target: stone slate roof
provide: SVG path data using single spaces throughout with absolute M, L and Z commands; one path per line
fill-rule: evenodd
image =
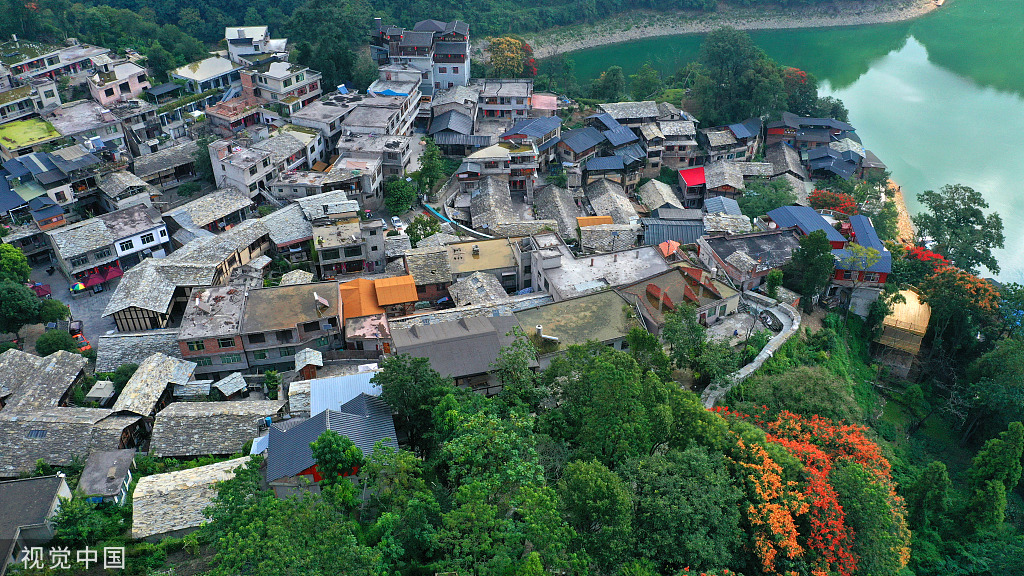
M 95 451 L 89 455 L 81 475 L 77 490 L 88 496 L 114 496 L 118 494 L 132 464 L 136 453 L 134 449 Z
M 417 248 L 406 251 L 405 260 L 409 274 L 413 276 L 417 286 L 442 283 L 447 284 L 451 282 L 452 278 L 447 249 L 442 246 L 437 247 Z
M 677 208 L 682 208 L 682 203 L 678 198 L 674 191 L 672 186 L 661 181 L 652 179 L 638 189 L 637 193 L 643 203 L 648 209 L 653 210 L 661 207 L 667 204 Z
M 720 213 L 718 214 L 708 214 L 703 217 L 704 229 L 706 234 L 725 232 L 732 234 L 740 234 L 749 232 L 752 230 L 750 219 L 742 214 L 738 215 Z
M 785 142 L 778 142 L 766 147 L 765 154 L 766 160 L 773 165 L 773 177 L 786 173 L 790 173 L 800 179 L 805 181 L 809 179 L 808 175 L 800 160 L 800 153 Z
M 734 134 L 729 129 L 707 129 L 701 131 L 707 139 L 709 146 L 714 147 L 735 145 L 737 141 Z
M 88 362 L 82 355 L 61 350 L 45 357 L 41 357 L 11 348 L 0 355 L 0 397 L 9 395 L 4 411 L 49 409 L 57 407 Z
M 103 221 L 97 218 L 92 218 L 81 222 L 46 232 L 59 256 L 66 259 L 111 245 L 115 239 L 112 235 Z
M 300 205 L 294 202 L 260 219 L 269 231 L 271 240 L 277 247 L 282 247 L 311 239 L 313 234 L 311 222 L 306 218 Z
M 508 182 L 500 178 L 492 176 L 487 176 L 481 180 L 479 189 L 472 191 L 470 208 L 471 220 L 473 227 L 486 232 L 492 230 L 495 224 L 520 220 L 513 209 Z
M 116 332 L 112 334 L 100 335 L 97 340 L 97 347 L 96 372 L 112 372 L 122 365 L 127 364 L 140 364 L 151 355 L 158 353 L 177 358 L 181 353 L 177 341 L 178 329 L 164 329 L 152 330 L 141 332 Z
M 155 418 L 149 454 L 160 457 L 202 456 L 211 455 L 227 455 L 241 452 L 242 446 L 256 435 L 258 422 L 267 416 L 274 416 L 286 403 L 282 400 L 240 400 L 216 402 L 173 402 L 158 413 Z
M 183 223 L 182 215 L 187 215 L 191 224 L 198 227 L 204 227 L 211 223 L 232 213 L 250 206 L 254 204 L 247 193 L 232 187 L 216 190 L 170 211 L 166 215 L 180 224 Z
M 124 388 L 111 409 L 118 411 L 128 411 L 147 418 L 154 412 L 157 402 L 169 385 L 188 383 L 196 367 L 196 363 L 170 357 L 160 353 L 155 353 L 144 360 Z
M 132 538 L 139 539 L 162 535 L 180 530 L 196 528 L 206 520 L 202 511 L 211 504 L 213 497 L 217 494 L 216 483 L 233 478 L 235 469 L 245 465 L 249 458 L 244 457 L 190 469 L 144 477 L 139 480 L 133 494 L 133 515 Z
M 417 245 L 417 248 L 422 248 L 444 246 L 453 243 L 462 241 L 463 239 L 456 235 L 443 232 L 439 232 L 420 240 Z
M 378 397 L 360 394 L 340 407 L 338 411 L 326 410 L 286 430 L 271 426 L 268 446 L 266 479 L 270 482 L 283 478 L 293 476 L 314 465 L 310 443 L 316 440 L 322 432 L 329 429 L 347 437 L 363 452 L 364 457 L 369 458 L 373 452 L 375 444 L 379 441 L 392 448 L 398 449 L 391 408 Z
M 536 192 L 535 197 L 536 216 L 543 219 L 554 220 L 557 224 L 560 235 L 566 238 L 574 237 L 576 229 L 576 219 L 581 213 L 574 200 L 572 193 L 567 190 L 550 184 Z
M 407 234 L 400 234 L 396 236 L 385 236 L 384 240 L 385 246 L 385 256 L 388 258 L 396 258 L 402 256 L 405 251 L 412 248 L 411 239 Z
M 134 161 L 133 171 L 137 176 L 144 178 L 165 170 L 172 169 L 176 167 L 194 162 L 195 156 L 199 149 L 197 141 L 190 141 L 185 143 L 160 150 L 154 153 L 138 157 Z
M 617 120 L 624 119 L 657 118 L 660 114 L 657 103 L 652 101 L 606 103 L 597 105 L 603 110 Z
M 23 472 L 34 470 L 37 460 L 43 460 L 49 464 L 57 466 L 70 465 L 75 457 L 84 458 L 93 450 L 111 450 L 121 448 L 120 441 L 122 430 L 140 420 L 137 416 L 114 416 L 111 409 L 65 407 L 40 410 L 12 410 L 8 407 L 0 412 L 0 438 L 4 439 L 0 455 L 0 478 L 16 476 Z
M 629 224 L 638 220 L 639 216 L 629 200 L 625 197 L 620 186 L 606 179 L 603 179 L 589 185 L 586 189 L 588 198 L 597 215 L 610 215 L 615 224 Z
M 471 275 L 456 282 L 449 286 L 449 294 L 457 306 L 465 306 L 501 302 L 508 300 L 508 295 L 498 279 L 492 274 L 484 272 L 476 272 Z
M 152 193 L 157 190 L 133 173 L 122 171 L 117 171 L 109 174 L 99 182 L 98 187 L 109 196 L 116 197 L 129 188 L 136 187 L 143 187 Z
M 773 165 L 769 163 L 755 162 L 737 162 L 725 160 L 722 160 L 705 165 L 705 180 L 707 189 L 712 189 L 724 186 L 730 186 L 738 190 L 744 190 L 744 177 L 772 177 Z
M 696 134 L 696 126 L 694 122 L 686 120 L 676 120 L 674 121 L 662 121 L 658 122 L 658 126 L 662 134 L 667 137 L 672 136 L 687 136 L 693 138 Z
M 232 395 L 241 391 L 247 387 L 247 383 L 241 373 L 237 372 L 233 372 L 226 377 L 212 384 L 211 387 L 220 390 L 225 397 L 229 397 Z
M 741 253 L 746 257 L 738 257 L 748 264 L 753 263 L 751 268 L 738 267 L 741 271 L 748 272 L 755 269 L 759 271 L 779 267 L 791 259 L 792 252 L 799 247 L 799 238 L 797 233 L 791 230 L 773 230 L 766 232 L 758 232 L 733 236 L 722 234 L 708 237 L 704 240 L 719 258 L 731 264 L 735 264 L 734 254 Z

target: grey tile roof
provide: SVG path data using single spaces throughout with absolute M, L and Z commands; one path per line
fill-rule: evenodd
M 737 143 L 735 136 L 730 130 L 722 128 L 724 129 L 706 129 L 701 131 L 707 139 L 709 145 L 713 147 L 726 146 L 733 145 Z
M 787 172 L 791 173 L 802 180 L 808 180 L 808 175 L 800 160 L 800 155 L 798 151 L 784 142 L 778 142 L 766 147 L 765 152 L 766 160 L 773 165 L 773 175 L 776 176 Z
M 102 219 L 92 218 L 87 220 L 46 232 L 60 257 L 66 259 L 105 247 L 111 246 L 115 239 L 110 232 Z
M 463 241 L 463 239 L 456 235 L 443 232 L 440 232 L 427 237 L 419 241 L 416 248 L 422 248 L 444 246 L 451 243 Z
M 93 450 L 109 450 L 121 448 L 120 440 L 123 429 L 138 421 L 138 417 L 124 417 L 112 416 L 112 410 L 93 408 L 54 408 L 43 410 L 11 410 L 7 407 L 0 412 L 0 438 L 5 439 L 0 450 L 0 477 L 10 477 L 35 469 L 37 460 L 42 460 L 52 465 L 61 466 L 70 464 L 74 458 L 85 458 Z
M 0 482 L 0 509 L 5 511 L 0 517 L 0 552 L 3 556 L 0 560 L 0 573 L 5 569 L 14 551 L 19 528 L 40 525 L 47 519 L 65 481 L 62 476 L 53 476 L 29 478 Z
M 259 150 L 263 150 L 270 153 L 270 158 L 272 165 L 276 165 L 305 150 L 305 144 L 289 132 L 285 131 L 277 134 L 259 142 L 255 143 L 252 147 Z
M 417 286 L 442 283 L 446 284 L 452 282 L 452 275 L 449 262 L 447 249 L 443 246 L 422 248 L 417 248 L 406 251 L 405 260 L 408 271 L 413 277 Z
M 434 118 L 431 122 L 429 132 L 430 136 L 445 130 L 451 131 L 465 135 L 471 135 L 473 131 L 473 119 L 467 115 L 455 110 L 449 110 Z
M 492 274 L 484 272 L 476 272 L 471 275 L 456 282 L 449 286 L 449 294 L 457 306 L 465 306 L 501 302 L 508 300 L 508 295 L 498 279 Z
M 388 258 L 396 258 L 402 256 L 405 251 L 412 248 L 411 239 L 407 234 L 400 234 L 396 236 L 385 236 L 384 240 L 385 246 L 385 256 Z
M 621 119 L 642 118 L 656 118 L 661 115 L 657 103 L 653 101 L 640 101 L 638 102 L 624 102 L 599 104 L 600 108 L 617 120 Z
M 488 372 L 501 347 L 509 344 L 513 340 L 507 334 L 517 325 L 514 318 L 509 316 L 477 317 L 403 329 L 393 329 L 392 334 L 395 348 L 398 353 L 407 353 L 413 356 L 428 358 L 434 370 L 444 376 L 463 377 Z
M 754 262 L 757 270 L 764 270 L 781 266 L 790 260 L 793 251 L 799 247 L 798 234 L 791 230 L 775 230 L 766 232 L 758 232 L 733 236 L 723 234 L 708 237 L 703 240 L 722 261 L 733 263 L 733 255 L 738 252 L 745 254 L 747 260 Z M 749 271 L 755 268 L 740 268 L 741 271 Z
M 0 355 L 0 391 L 5 387 L 11 391 L 4 411 L 49 409 L 56 407 L 88 363 L 82 355 L 61 350 L 45 357 L 41 357 L 11 348 Z
M 260 219 L 269 231 L 271 240 L 276 245 L 280 247 L 311 239 L 313 234 L 311 221 L 307 220 L 300 205 L 294 202 Z
M 479 189 L 471 191 L 471 202 L 470 209 L 471 221 L 474 228 L 487 232 L 491 230 L 495 224 L 520 220 L 513 208 L 507 180 L 492 176 L 486 176 L 479 182 Z
M 295 201 L 301 208 L 307 219 L 312 220 L 326 216 L 329 213 L 335 212 L 358 211 L 359 207 L 357 200 L 349 200 L 347 193 L 343 190 L 338 190 L 295 199 Z M 326 212 L 324 206 L 328 207 Z
M 130 237 L 162 225 L 163 223 L 159 210 L 145 205 L 136 205 L 96 217 L 104 223 L 115 241 L 125 238 Z
M 240 400 L 217 402 L 173 402 L 158 413 L 155 418 L 150 447 L 150 454 L 161 457 L 227 455 L 241 452 L 243 444 L 257 434 L 258 424 L 264 417 L 276 415 L 286 403 L 282 400 Z
M 119 493 L 130 468 L 134 461 L 135 449 L 124 449 L 120 450 L 93 451 L 86 461 L 76 490 L 88 496 L 115 496 Z
M 667 137 L 672 136 L 676 136 L 695 137 L 696 133 L 696 126 L 694 122 L 686 120 L 677 120 L 673 121 L 659 121 L 658 126 L 662 134 Z
M 225 397 L 229 397 L 232 395 L 241 391 L 247 387 L 247 383 L 241 373 L 237 372 L 233 372 L 226 377 L 212 384 L 211 387 L 220 390 Z
M 205 521 L 203 510 L 210 505 L 217 492 L 216 483 L 233 478 L 235 469 L 245 465 L 249 458 L 247 456 L 222 462 L 180 471 L 154 475 L 141 478 L 135 488 L 132 501 L 133 509 L 132 539 L 141 539 L 197 527 Z
M 188 383 L 196 367 L 196 363 L 170 357 L 158 352 L 145 359 L 127 383 L 112 407 L 116 411 L 127 411 L 146 417 L 151 416 L 160 397 L 170 385 Z
M 328 410 L 316 415 L 285 431 L 271 426 L 268 448 L 266 479 L 271 482 L 283 478 L 293 476 L 315 464 L 310 446 L 324 431 L 329 429 L 349 438 L 363 453 L 367 459 L 373 452 L 373 448 L 378 441 L 383 441 L 385 445 L 397 449 L 396 437 L 391 408 L 377 397 L 361 394 L 340 407 L 338 411 Z
M 587 196 L 597 215 L 610 215 L 615 224 L 629 224 L 637 221 L 639 217 L 631 203 L 625 196 L 621 187 L 605 178 L 591 184 L 586 187 Z
M 254 205 L 247 192 L 243 192 L 232 187 L 216 190 L 170 211 L 166 215 L 181 224 L 183 222 L 182 215 L 187 215 L 191 224 L 200 227 L 204 227 L 211 223 L 232 213 Z
M 448 104 L 457 103 L 474 103 L 478 100 L 480 93 L 480 86 L 456 86 L 446 90 L 436 92 L 432 98 L 430 104 L 432 108 Z
M 576 218 L 582 215 L 573 197 L 572 193 L 565 189 L 550 184 L 536 192 L 534 203 L 537 217 L 549 220 L 554 220 L 557 224 L 560 235 L 566 238 L 575 237 L 577 224 Z
M 199 149 L 198 142 L 190 141 L 185 143 L 160 150 L 154 153 L 135 158 L 132 171 L 138 176 L 142 178 L 153 175 L 159 172 L 194 162 L 195 156 Z
M 641 229 L 640 224 L 602 224 L 584 227 L 580 229 L 580 237 L 582 245 L 589 250 L 600 252 L 611 252 L 628 249 L 634 246 Z
M 312 366 L 323 367 L 323 353 L 312 348 L 304 348 L 296 353 L 294 360 L 296 370 L 300 370 L 307 366 Z
M 661 207 L 667 204 L 677 208 L 682 208 L 682 203 L 678 198 L 674 191 L 672 186 L 661 181 L 652 179 L 637 190 L 637 193 L 643 203 L 650 211 Z
M 97 372 L 112 372 L 122 365 L 127 364 L 139 364 L 148 357 L 156 353 L 160 353 L 173 357 L 181 356 L 180 349 L 177 342 L 178 329 L 160 329 L 141 332 L 123 332 L 101 335 L 97 339 L 97 356 L 95 368 Z
M 749 232 L 753 229 L 749 218 L 743 215 L 719 214 L 706 214 L 703 219 L 704 225 L 704 229 L 706 234 L 725 232 L 732 234 L 740 234 Z
M 156 189 L 134 174 L 123 171 L 119 171 L 110 173 L 99 181 L 98 187 L 109 196 L 116 197 L 130 188 L 136 187 L 140 187 L 144 188 L 151 193 L 155 193 Z

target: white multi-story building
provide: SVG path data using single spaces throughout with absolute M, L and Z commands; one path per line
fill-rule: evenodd
M 245 26 L 241 27 L 225 27 L 225 38 L 228 48 L 228 55 L 231 61 L 241 64 L 249 64 L 268 54 L 282 56 L 287 60 L 287 39 L 276 39 L 270 38 L 267 26 Z

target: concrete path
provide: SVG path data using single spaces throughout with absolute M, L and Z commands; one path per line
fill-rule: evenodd
M 801 320 L 801 313 L 788 304 L 782 303 L 768 309 L 778 317 L 783 324 L 783 329 L 773 337 L 755 359 L 735 372 L 727 376 L 724 383 L 720 385 L 710 384 L 702 394 L 701 398 L 705 408 L 711 409 L 736 385 L 740 383 L 761 367 L 766 360 L 794 334 L 799 331 Z

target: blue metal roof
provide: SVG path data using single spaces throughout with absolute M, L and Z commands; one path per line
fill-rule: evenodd
M 587 117 L 588 120 L 596 120 L 602 124 L 605 130 L 613 130 L 622 126 L 621 124 L 608 113 L 599 113 Z
M 818 213 L 814 209 L 804 206 L 784 206 L 768 212 L 767 216 L 781 228 L 797 227 L 805 236 L 820 229 L 825 232 L 829 242 L 846 242 L 845 238 Z
M 269 434 L 254 439 L 251 446 L 250 455 L 260 454 L 268 448 L 269 444 Z
M 21 206 L 25 204 L 25 201 L 11 189 L 6 178 L 0 176 L 0 213 L 5 213 Z
M 729 128 L 737 139 L 755 137 L 760 134 L 761 124 L 760 119 L 752 118 L 740 123 L 728 125 Z
M 554 116 L 523 120 L 516 123 L 507 131 L 500 136 L 503 138 L 519 134 L 535 138 L 539 138 L 544 136 L 556 129 L 562 122 L 561 118 Z
M 622 126 L 617 127 L 603 132 L 603 134 L 608 141 L 614 146 L 619 146 L 640 140 L 628 127 Z
M 885 249 L 883 244 L 868 217 L 863 215 L 855 215 L 850 217 L 850 221 L 853 231 L 855 241 L 859 244 L 866 247 L 874 248 L 881 251 Z
M 560 137 L 553 137 L 539 146 L 538 147 L 538 152 L 543 152 L 554 146 L 561 140 Z
M 691 244 L 696 242 L 705 232 L 703 220 L 667 220 L 651 218 L 639 218 L 644 231 L 644 244 L 655 246 L 669 240 L 673 240 L 682 244 Z
M 722 213 L 732 215 L 743 215 L 736 200 L 723 196 L 717 196 L 705 199 L 704 206 L 704 212 L 708 214 L 715 214 Z
M 622 159 L 618 156 L 609 156 L 605 157 L 597 157 L 589 159 L 584 166 L 588 171 L 607 170 L 624 170 L 624 165 Z
M 21 178 L 32 174 L 31 170 L 18 159 L 12 159 L 3 163 L 3 167 L 12 178 Z
M 361 394 L 367 394 L 373 396 L 379 396 L 381 392 L 381 386 L 371 383 L 371 379 L 378 373 L 371 371 L 344 376 L 314 379 L 310 381 L 310 415 L 316 415 L 326 410 L 338 410 L 340 406 Z
M 564 132 L 561 137 L 562 142 L 574 152 L 579 153 L 583 152 L 598 145 L 605 139 L 601 132 L 592 127 L 585 127 Z
M 876 263 L 869 267 L 863 266 L 863 260 L 855 260 L 846 266 L 841 261 L 852 256 L 851 252 L 847 249 L 842 249 L 832 250 L 832 254 L 836 259 L 836 268 L 840 270 L 849 270 L 884 273 L 890 273 L 892 268 L 892 260 L 891 253 L 883 248 L 880 252 L 880 258 Z M 856 264 L 858 261 L 862 264 Z

